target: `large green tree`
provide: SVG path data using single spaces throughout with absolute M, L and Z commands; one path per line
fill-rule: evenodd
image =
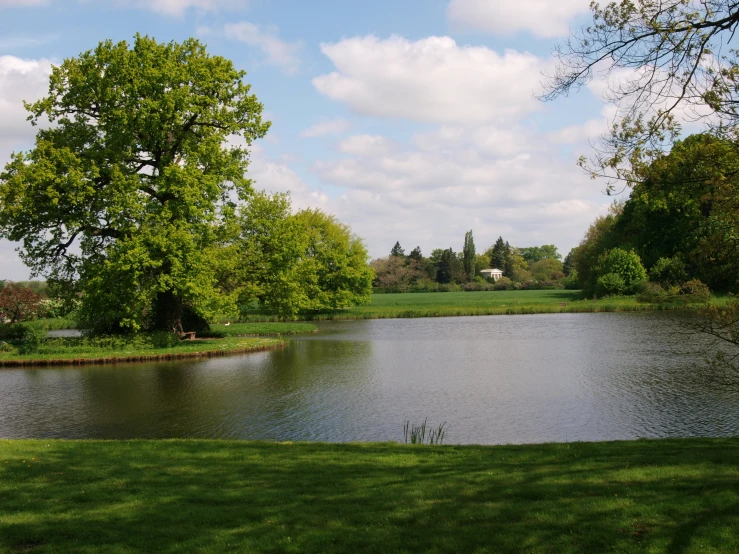
M 193 39 L 165 44 L 137 35 L 133 43 L 108 41 L 53 68 L 47 97 L 27 106 L 32 124 L 41 126 L 32 151 L 14 154 L 0 177 L 0 236 L 22 242 L 21 257 L 33 272 L 63 285 L 66 290 L 82 292 L 82 325 L 98 332 L 117 332 L 147 327 L 169 328 L 189 315 L 199 320 L 223 308 L 229 297 L 221 294 L 216 285 L 216 255 L 225 222 L 234 214 L 233 200 L 250 194 L 250 183 L 245 174 L 248 164 L 248 145 L 265 134 L 269 125 L 261 119 L 262 106 L 243 81 L 245 74 L 225 58 L 209 55 L 202 44 Z M 234 146 L 236 136 L 243 146 Z
M 676 143 L 670 153 L 659 157 L 643 171 L 643 177 L 634 187 L 613 230 L 617 244 L 636 250 L 650 270 L 661 258 L 678 258 L 683 261 L 690 276 L 695 276 L 715 290 L 735 290 L 739 285 L 739 155 L 735 143 L 706 134 L 694 135 Z
M 289 197 L 283 194 L 269 195 L 262 192 L 253 195 L 240 212 L 239 237 L 219 252 L 219 284 L 222 289 L 236 296 L 240 305 L 245 308 L 255 301 L 265 310 L 288 319 L 301 312 L 331 310 L 369 302 L 375 272 L 368 264 L 368 254 L 362 240 L 352 234 L 349 227 L 317 209 L 301 211 L 292 216 Z

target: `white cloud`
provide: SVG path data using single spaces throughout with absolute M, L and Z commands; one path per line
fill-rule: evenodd
M 453 0 L 448 4 L 447 15 L 450 21 L 466 28 L 507 35 L 522 31 L 528 31 L 538 36 L 548 38 L 568 35 L 570 22 L 579 15 L 589 11 L 590 0 Z
M 419 244 L 427 255 L 432 248 L 445 247 L 461 248 L 464 232 L 472 228 L 479 248 L 486 248 L 500 235 L 518 246 L 553 243 L 565 251 L 578 243 L 591 222 L 609 203 L 602 190 L 577 168 L 574 160 L 558 160 L 543 136 L 524 130 L 497 130 L 490 126 L 459 128 L 446 127 L 414 137 L 409 145 L 390 144 L 386 137 L 353 136 L 339 144 L 339 151 L 352 154 L 344 159 L 316 162 L 313 169 L 323 184 L 345 191 L 325 205 L 368 242 L 373 256 L 384 256 L 397 239 L 409 249 Z M 475 143 L 491 136 L 496 137 L 488 151 L 477 147 Z M 516 145 L 506 151 L 501 147 L 506 140 Z
M 245 9 L 248 4 L 248 0 L 132 0 L 118 0 L 117 5 L 124 7 L 133 7 L 161 13 L 167 15 L 181 17 L 188 10 L 193 9 L 203 12 L 234 11 Z
M 49 4 L 51 0 L 0 0 L 0 8 L 13 7 L 24 7 L 41 6 Z
M 35 60 L 22 59 L 12 56 L 0 56 L 0 122 L 0 168 L 6 163 L 9 155 L 12 151 L 31 146 L 37 129 L 33 127 L 26 119 L 28 114 L 23 105 L 23 101 L 35 101 L 48 91 L 49 76 L 51 69 L 51 62 L 45 59 Z
M 601 112 L 601 117 L 588 120 L 584 123 L 569 126 L 549 134 L 551 140 L 556 143 L 569 144 L 585 143 L 591 141 L 595 141 L 607 133 L 612 126 L 618 109 L 612 105 L 605 105 Z
M 288 42 L 281 40 L 278 36 L 278 30 L 273 27 L 264 27 L 248 22 L 225 24 L 223 31 L 226 37 L 258 48 L 264 56 L 264 64 L 279 67 L 287 73 L 294 73 L 298 70 L 300 63 L 299 53 L 302 47 L 302 42 Z
M 482 126 L 443 126 L 434 131 L 416 134 L 412 138 L 412 143 L 421 150 L 431 152 L 446 152 L 453 151 L 457 152 L 463 147 L 477 153 L 481 153 L 491 157 L 510 157 L 528 151 L 537 150 L 539 147 L 537 141 L 541 138 L 535 136 L 531 131 L 518 127 L 512 127 L 500 128 L 493 125 L 484 125 Z
M 340 142 L 338 146 L 339 150 L 344 153 L 360 156 L 373 156 L 385 154 L 391 149 L 391 143 L 386 138 L 376 135 L 354 135 Z
M 350 129 L 351 125 L 348 121 L 340 118 L 317 123 L 304 130 L 299 135 L 306 138 L 312 138 L 330 135 L 339 135 L 344 133 Z
M 314 78 L 312 82 L 318 91 L 332 99 L 346 103 L 353 111 L 365 115 L 402 118 L 418 121 L 463 124 L 513 121 L 542 108 L 534 94 L 539 88 L 544 62 L 532 54 L 506 50 L 502 55 L 485 47 L 458 46 L 450 37 L 431 37 L 414 42 L 395 36 L 385 40 L 368 36 L 348 39 L 332 44 L 321 44 L 321 50 L 334 64 L 336 71 Z

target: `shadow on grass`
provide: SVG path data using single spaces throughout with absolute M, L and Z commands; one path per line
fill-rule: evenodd
M 593 552 L 616 551 L 725 552 L 739 549 L 739 440 L 687 440 L 500 447 L 416 447 L 378 444 L 362 445 L 284 444 L 207 441 L 100 441 L 0 441 L 0 550 L 72 552 L 126 551 L 395 552 Z

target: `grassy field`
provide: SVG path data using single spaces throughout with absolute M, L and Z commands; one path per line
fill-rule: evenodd
M 209 332 L 198 334 L 201 336 L 211 336 L 216 337 L 257 335 L 261 336 L 280 335 L 290 335 L 317 332 L 317 326 L 311 323 L 275 322 L 258 322 L 254 323 L 230 323 L 229 325 L 221 324 L 211 324 Z
M 372 294 L 371 304 L 339 310 L 334 312 L 305 315 L 306 319 L 318 320 L 325 319 L 356 319 L 428 317 L 482 315 L 581 312 L 642 311 L 660 309 L 676 309 L 682 307 L 678 305 L 655 305 L 638 303 L 634 297 L 620 297 L 597 300 L 587 300 L 581 291 L 559 290 L 540 290 L 536 291 L 505 291 L 471 292 Z M 255 312 L 246 318 L 255 321 L 276 319 L 267 314 Z
M 739 551 L 739 440 L 677 440 L 489 447 L 471 446 L 412 446 L 388 444 L 288 444 L 218 441 L 0 441 L 0 552 L 117 552 L 379 552 L 462 552 L 466 553 L 511 552 L 621 552 L 727 553 Z
M 219 339 L 187 340 L 170 347 L 155 347 L 147 336 L 138 336 L 131 339 L 123 337 L 104 337 L 99 339 L 71 338 L 48 339 L 42 343 L 34 353 L 22 353 L 17 346 L 10 352 L 0 352 L 0 367 L 8 367 L 30 365 L 53 365 L 95 363 L 108 363 L 173 359 L 216 356 L 262 350 L 284 346 L 285 342 L 278 338 L 246 338 L 230 337 Z

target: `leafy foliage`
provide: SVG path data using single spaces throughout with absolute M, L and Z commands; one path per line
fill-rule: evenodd
M 476 263 L 476 257 L 475 246 L 472 231 L 472 229 L 465 234 L 462 256 L 464 270 L 468 281 L 471 281 L 475 277 Z
M 596 76 L 610 78 L 610 100 L 618 106 L 618 115 L 609 137 L 592 161 L 582 160 L 582 165 L 595 175 L 606 175 L 629 182 L 638 181 L 640 171 L 661 155 L 665 146 L 676 139 L 680 131 L 679 115 L 682 111 L 689 119 L 705 121 L 708 127 L 720 133 L 735 136 L 739 119 L 739 57 L 730 45 L 739 25 L 739 5 L 733 0 L 704 0 L 697 2 L 686 0 L 622 0 L 606 3 L 592 2 L 592 21 L 555 50 L 559 62 L 550 78 L 543 100 L 550 100 L 577 90 Z
M 256 301 L 266 310 L 284 317 L 292 317 L 300 312 L 336 309 L 368 302 L 374 273 L 367 263 L 367 251 L 361 240 L 351 234 L 349 227 L 319 210 L 304 210 L 295 215 L 291 214 L 289 198 L 285 195 L 257 193 L 250 200 L 240 214 L 240 237 L 221 253 L 222 261 L 219 281 L 224 289 L 237 297 L 242 307 Z
M 38 131 L 34 148 L 30 152 L 15 154 L 0 178 L 0 237 L 22 241 L 21 257 L 34 273 L 46 275 L 51 283 L 64 283 L 69 294 L 82 290 L 81 324 L 97 332 L 117 332 L 151 326 L 153 313 L 166 313 L 167 327 L 187 310 L 204 317 L 227 308 L 215 284 L 214 256 L 222 226 L 233 214 L 232 197 L 247 197 L 251 185 L 245 174 L 248 164 L 248 145 L 265 134 L 270 125 L 261 120 L 262 107 L 230 60 L 209 55 L 197 40 L 165 44 L 137 35 L 133 43 L 105 41 L 93 50 L 67 60 L 52 70 L 48 96 L 27 106 L 32 124 L 39 125 L 47 118 L 53 125 Z M 229 146 L 234 136 L 242 139 L 245 146 Z
M 611 272 L 612 273 L 607 273 L 598 277 L 595 291 L 597 296 L 601 297 L 615 295 L 613 296 L 622 295 L 626 290 L 626 284 L 623 278 L 620 274 Z
M 649 271 L 649 276 L 650 280 L 663 286 L 673 286 L 679 283 L 686 281 L 687 275 L 685 265 L 681 259 L 676 257 L 658 259 Z
M 605 294 L 619 294 L 625 292 L 635 283 L 646 281 L 647 277 L 646 271 L 641 263 L 638 255 L 633 251 L 627 251 L 620 248 L 616 248 L 605 251 L 600 257 L 597 264 L 595 270 L 598 277 L 598 290 L 604 286 L 603 279 L 608 278 L 605 282 L 616 286 L 616 281 L 613 276 L 619 277 L 623 284 L 623 289 L 619 292 L 608 292 Z
M 43 309 L 42 298 L 38 293 L 31 289 L 15 283 L 6 282 L 3 288 L 0 289 L 0 313 L 4 314 L 11 324 L 31 318 L 35 317 L 41 313 Z

